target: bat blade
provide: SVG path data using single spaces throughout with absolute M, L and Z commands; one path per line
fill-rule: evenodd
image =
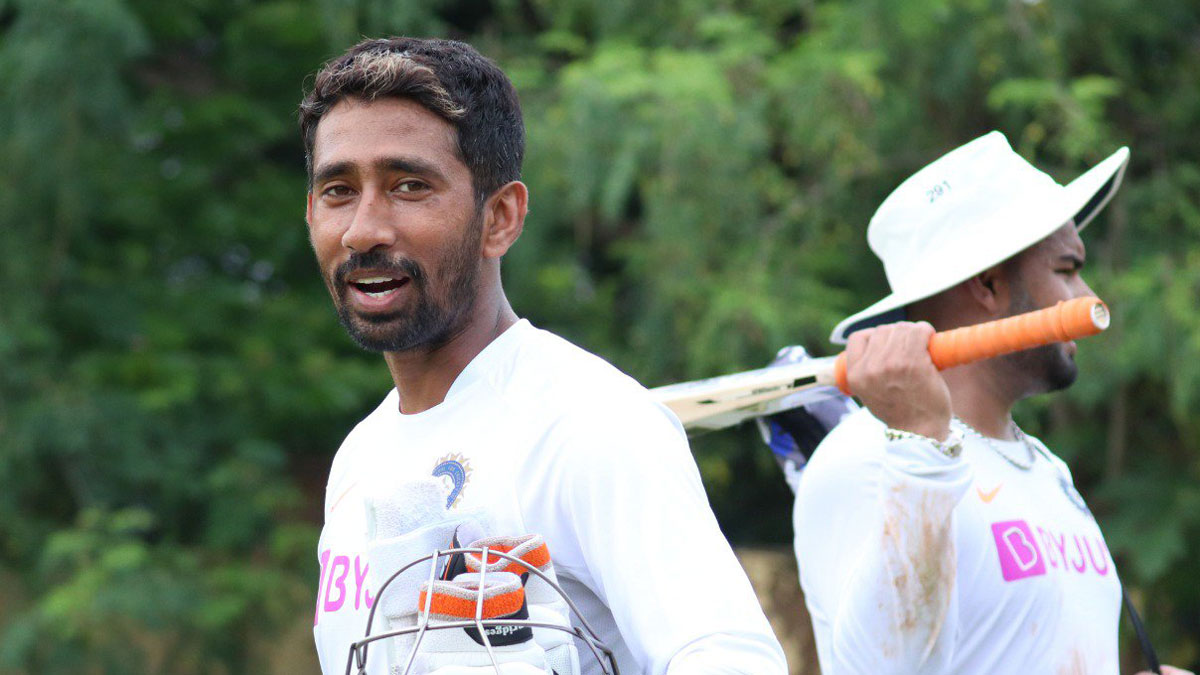
M 746 419 L 796 407 L 831 395 L 837 391 L 833 386 L 833 358 L 820 358 L 798 363 L 748 371 L 701 380 L 663 386 L 650 390 L 654 399 L 670 408 L 687 430 L 713 430 L 732 426 Z

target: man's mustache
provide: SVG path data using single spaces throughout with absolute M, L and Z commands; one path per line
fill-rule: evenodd
M 362 269 L 368 269 L 397 277 L 408 277 L 414 284 L 423 285 L 426 278 L 424 270 L 415 260 L 405 257 L 390 258 L 379 251 L 369 251 L 365 253 L 352 253 L 346 261 L 339 265 L 334 274 L 335 288 L 345 288 L 347 276 L 355 271 Z

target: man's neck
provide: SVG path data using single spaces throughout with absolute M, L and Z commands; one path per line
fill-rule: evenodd
M 477 298 L 485 306 L 482 311 L 475 311 L 465 326 L 436 348 L 385 353 L 385 358 L 399 395 L 400 411 L 405 414 L 424 412 L 441 403 L 456 379 L 472 360 L 507 329 L 517 322 L 518 318 L 501 292 L 498 298 Z
M 1004 440 L 1013 440 L 1011 411 L 1017 401 L 993 370 L 984 363 L 976 363 L 942 372 L 950 392 L 953 414 L 984 436 Z

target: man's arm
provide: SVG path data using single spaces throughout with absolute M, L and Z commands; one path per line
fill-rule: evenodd
M 806 600 L 812 615 L 823 668 L 829 673 L 901 673 L 942 672 L 953 653 L 957 606 L 953 510 L 970 486 L 970 470 L 960 458 L 948 458 L 921 441 L 885 441 L 884 427 L 861 411 L 845 423 L 859 428 L 833 434 L 820 448 L 802 477 L 795 507 L 796 548 Z
M 796 549 L 806 596 L 814 621 L 823 668 L 832 673 L 898 673 L 941 672 L 953 654 L 957 606 L 953 511 L 970 485 L 970 470 L 960 457 L 946 456 L 931 442 L 913 438 L 887 441 L 885 427 L 942 439 L 949 433 L 949 396 L 923 348 L 932 329 L 910 324 L 896 329 L 873 331 L 850 340 L 851 384 L 882 424 L 861 412 L 849 419 L 824 442 L 801 478 L 795 511 Z

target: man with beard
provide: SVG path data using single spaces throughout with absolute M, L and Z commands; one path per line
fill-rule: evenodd
M 543 534 L 559 581 L 606 644 L 613 648 L 622 673 L 784 673 L 783 655 L 745 576 L 712 515 L 681 427 L 641 386 L 602 360 L 518 318 L 501 285 L 500 259 L 521 234 L 527 207 L 527 187 L 519 181 L 525 132 L 515 91 L 502 71 L 465 43 L 395 38 L 364 41 L 322 67 L 300 109 L 309 175 L 307 219 L 315 255 L 343 326 L 363 348 L 382 353 L 396 387 L 348 436 L 334 459 L 326 494 L 325 521 L 319 546 L 321 572 L 314 631 L 324 673 L 343 672 L 351 643 L 363 638 L 371 608 L 382 582 L 392 570 L 370 569 L 380 504 L 407 504 L 387 516 L 400 521 L 429 506 L 396 491 L 417 492 L 415 479 L 441 480 L 436 506 L 445 514 L 484 514 L 476 525 L 489 535 Z M 368 652 L 367 672 L 389 673 L 385 648 Z M 586 657 L 582 672 L 597 672 L 598 662 Z
M 1073 484 L 1069 468 L 1040 441 L 1022 431 L 1010 415 L 1016 401 L 1069 387 L 1076 378 L 1075 343 L 1055 344 L 938 373 L 926 349 L 931 333 L 1007 317 L 1092 293 L 1080 274 L 1087 256 L 1079 233 L 1111 198 L 1122 178 L 1129 152 L 1123 148 L 1065 187 L 1017 156 L 1001 133 L 993 132 L 947 154 L 907 179 L 883 202 L 870 223 L 867 240 L 883 264 L 893 294 L 843 321 L 833 330 L 833 342 L 847 342 L 849 383 L 866 407 L 847 416 L 818 446 L 799 478 L 794 512 L 795 548 L 824 673 L 1117 673 L 1121 586 L 1101 531 Z

